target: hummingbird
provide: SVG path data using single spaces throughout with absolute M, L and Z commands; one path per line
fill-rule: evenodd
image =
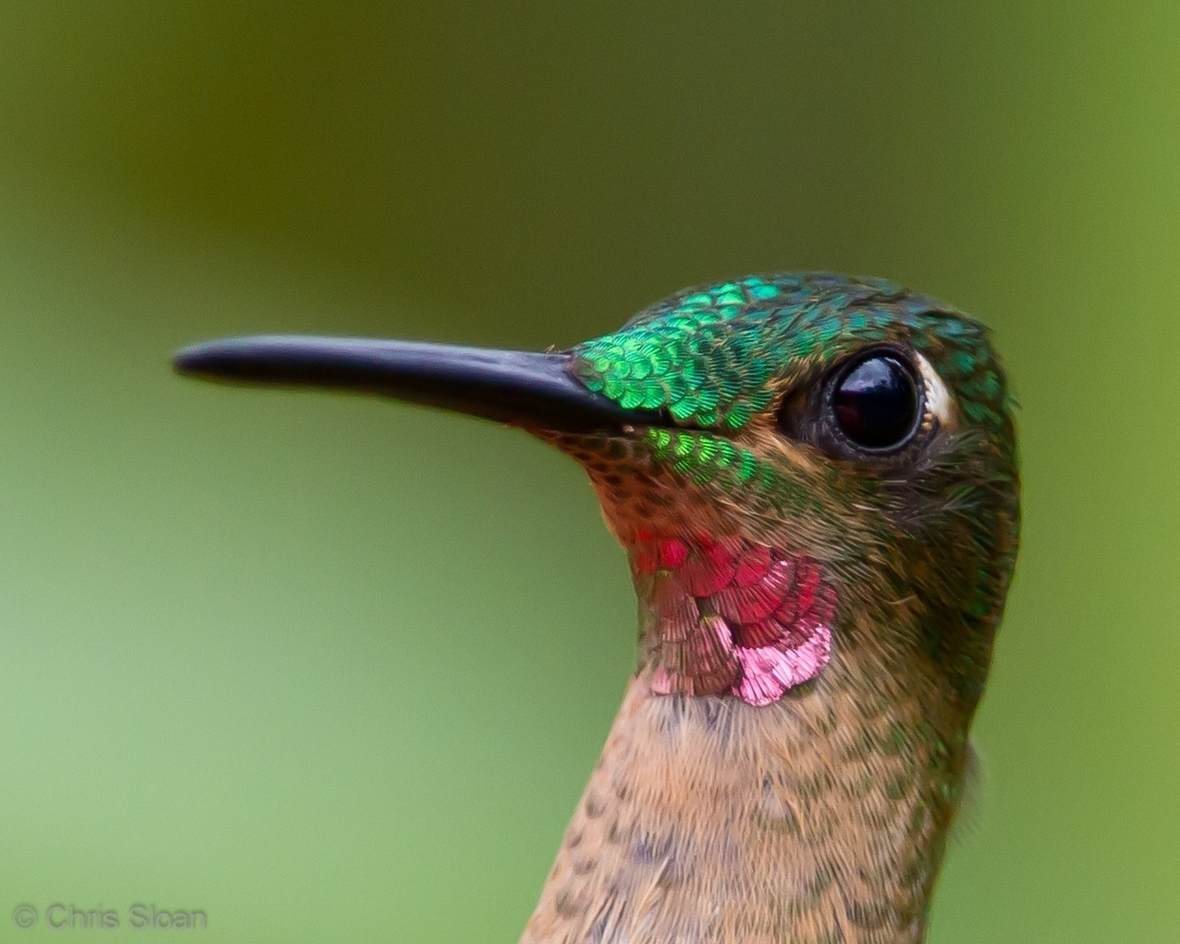
M 232 338 L 188 346 L 174 357 L 179 373 L 220 381 L 355 391 L 462 412 L 523 429 L 581 463 L 597 495 L 608 527 L 627 553 L 638 602 L 638 659 L 624 699 L 521 941 L 530 944 L 913 944 L 926 936 L 932 894 L 952 823 L 974 766 L 968 731 L 984 688 L 1018 547 L 1019 491 L 1012 399 L 986 327 L 954 308 L 883 279 L 805 273 L 763 275 L 684 290 L 643 310 L 619 330 L 561 351 L 534 353 L 387 340 L 290 336 Z

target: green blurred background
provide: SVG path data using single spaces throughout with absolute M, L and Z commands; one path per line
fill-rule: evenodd
M 625 567 L 577 467 L 522 435 L 464 419 L 361 399 L 207 388 L 169 375 L 169 352 L 193 339 L 266 330 L 365 333 L 543 349 L 613 329 L 638 308 L 684 285 L 762 270 L 818 268 L 888 276 L 956 303 L 993 325 L 1020 398 L 1027 517 L 1019 571 L 977 734 L 989 771 L 974 826 L 959 833 L 936 902 L 931 942 L 1174 942 L 1180 932 L 1180 634 L 1179 630 L 1180 396 L 1180 8 L 1174 3 L 547 3 L 210 0 L 6 0 L 0 7 L 0 843 L 0 941 L 52 937 L 45 924 L 20 932 L 8 916 L 19 903 L 117 909 L 125 938 L 130 903 L 207 911 L 209 942 L 514 941 L 530 911 L 632 666 L 633 604 Z

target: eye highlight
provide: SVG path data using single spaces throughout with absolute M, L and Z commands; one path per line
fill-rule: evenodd
M 899 353 L 889 350 L 875 350 L 862 355 L 850 363 L 836 378 L 831 388 L 830 403 L 836 427 L 851 444 L 864 450 L 887 451 L 903 447 L 911 438 L 919 426 L 921 401 L 920 383 L 913 368 Z

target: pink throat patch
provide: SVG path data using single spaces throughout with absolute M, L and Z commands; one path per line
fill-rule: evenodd
M 652 690 L 658 694 L 718 695 L 729 693 L 754 706 L 772 704 L 790 689 L 817 677 L 829 660 L 831 651 L 831 621 L 837 598 L 833 587 L 824 581 L 818 565 L 804 556 L 788 556 L 769 546 L 732 538 L 725 540 L 662 538 L 643 535 L 630 554 L 637 590 L 648 611 L 644 644 L 648 659 L 653 663 Z

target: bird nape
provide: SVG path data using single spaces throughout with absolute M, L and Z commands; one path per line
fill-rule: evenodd
M 576 459 L 588 473 L 610 527 L 628 554 L 640 607 L 637 669 L 524 935 L 525 944 L 918 942 L 924 939 L 932 891 L 970 762 L 969 727 L 984 686 L 1018 546 L 1019 493 L 1011 399 L 985 327 L 952 308 L 889 282 L 813 273 L 760 276 L 682 292 L 643 311 L 617 332 L 557 353 L 532 354 L 403 342 L 284 336 L 231 339 L 190 346 L 175 357 L 179 372 L 208 379 L 354 390 L 460 411 L 518 426 Z

